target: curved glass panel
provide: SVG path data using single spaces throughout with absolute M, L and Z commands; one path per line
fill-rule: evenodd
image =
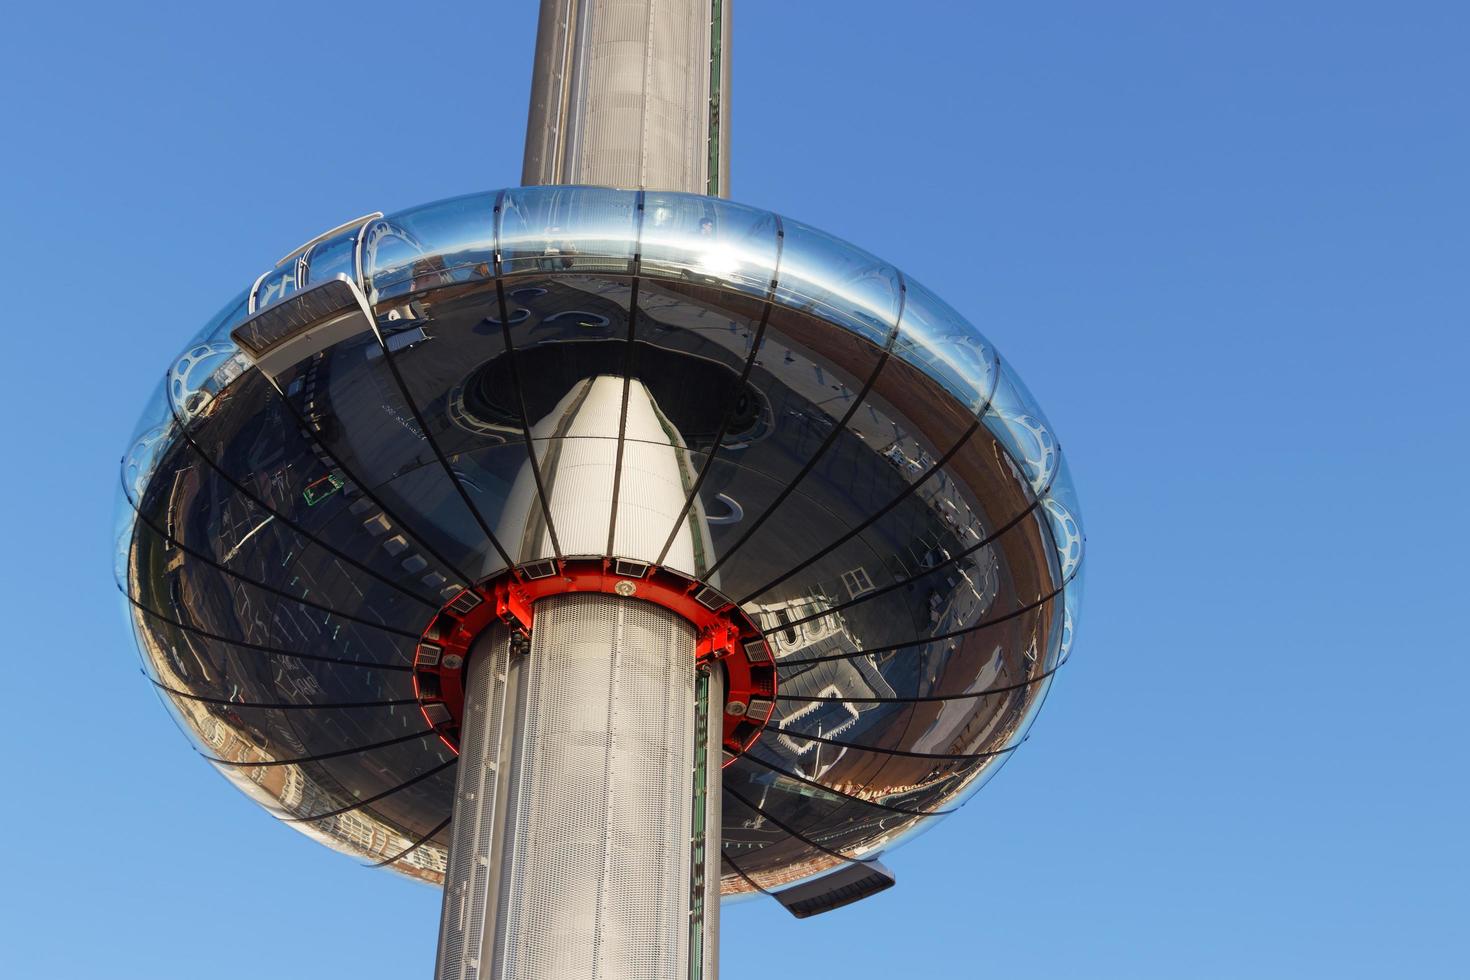
M 996 383 L 997 361 L 993 347 L 964 318 L 925 287 L 908 277 L 902 319 L 894 351 L 897 356 L 919 368 L 943 385 L 950 394 L 977 414 L 985 407 Z
M 1009 365 L 1002 362 L 999 380 L 989 406 L 984 414 L 984 423 L 1006 446 L 1017 465 L 1022 467 L 1034 490 L 1040 494 L 1050 485 L 1060 463 L 1060 447 L 1049 423 L 1029 392 Z
M 305 264 L 305 285 L 310 286 L 338 278 L 345 278 L 357 285 L 358 279 L 356 260 L 359 228 L 355 227 L 314 245 L 306 255 Z
M 166 379 L 159 383 L 148 400 L 129 440 L 128 447 L 122 459 L 122 482 L 129 499 L 136 501 L 152 480 L 160 458 L 169 448 L 174 437 L 175 423 L 170 406 Z
M 784 234 L 780 279 L 776 293 L 777 302 L 841 325 L 878 346 L 885 346 L 897 323 L 901 304 L 902 276 L 895 267 L 843 241 L 802 223 L 788 220 L 783 222 Z
M 777 222 L 774 215 L 717 198 L 651 191 L 645 194 L 643 223 L 640 244 L 640 274 L 726 289 L 733 289 L 760 297 L 766 296 L 775 272 L 777 249 Z
M 395 213 L 369 224 L 362 237 L 363 278 L 370 286 L 369 299 L 373 302 L 428 289 L 493 278 L 495 193 L 475 193 Z
M 526 273 L 593 273 L 623 275 L 631 274 L 637 237 L 637 193 L 598 187 L 570 186 L 544 186 L 507 190 L 501 204 L 499 235 L 503 274 L 508 276 Z
M 255 294 L 254 312 L 259 312 L 287 298 L 297 291 L 299 265 L 295 258 L 269 271 L 256 287 Z

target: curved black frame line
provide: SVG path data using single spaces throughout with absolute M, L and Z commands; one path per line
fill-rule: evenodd
M 531 432 L 530 423 L 518 367 L 516 348 L 510 330 L 510 320 L 503 279 L 503 261 L 501 247 L 503 208 L 506 191 L 502 189 L 498 192 L 493 209 L 493 271 L 503 344 L 506 352 L 525 444 L 535 486 L 555 558 L 560 562 L 563 555 L 551 515 L 544 481 Z
M 358 617 L 303 597 L 298 597 L 276 587 L 246 577 L 180 541 L 158 528 L 129 498 L 129 503 L 140 521 L 148 527 L 155 535 L 227 576 L 292 602 L 296 602 L 348 621 L 354 622 L 417 641 L 422 635 Z
M 293 823 L 315 822 L 344 814 L 369 805 L 438 774 L 456 763 L 459 760 L 455 757 L 443 763 L 389 789 L 346 806 L 319 815 L 280 818 L 282 822 Z
M 787 484 L 768 507 L 757 517 L 741 537 L 735 541 L 705 573 L 705 579 L 709 578 L 756 533 L 765 522 L 785 501 L 794 490 L 815 467 L 838 437 L 846 431 L 849 422 L 863 404 L 887 363 L 897 342 L 906 305 L 906 282 L 901 271 L 897 273 L 900 285 L 898 310 L 890 333 L 871 373 L 841 419 L 836 422 L 821 444 L 798 472 Z
M 143 676 L 155 687 L 171 695 L 187 700 L 210 704 L 214 704 L 238 708 L 280 710 L 316 710 L 370 708 L 400 706 L 419 703 L 418 698 L 394 699 L 360 702 L 306 703 L 283 702 L 277 703 L 241 702 L 192 694 L 172 688 L 154 679 L 143 672 Z
M 878 858 L 856 858 L 826 847 L 791 827 L 761 807 L 753 803 L 732 787 L 725 786 L 723 790 L 753 812 L 757 813 L 790 837 L 841 861 L 851 863 L 870 863 Z
M 409 673 L 413 671 L 412 665 L 390 664 L 300 653 L 230 638 L 176 621 L 147 607 L 119 586 L 119 590 L 126 599 L 141 612 L 173 627 L 202 637 L 206 639 L 271 655 L 288 657 L 300 660 L 367 669 Z
M 1069 650 L 1068 655 L 1051 668 L 1025 681 L 977 692 L 951 695 L 922 696 L 906 698 L 836 697 L 807 697 L 776 694 L 776 700 L 803 703 L 836 703 L 885 704 L 937 703 L 980 698 L 1006 693 L 1024 688 L 1047 679 L 1057 673 L 1070 660 L 1071 654 Z
M 680 529 L 683 525 L 716 461 L 722 443 L 734 418 L 738 399 L 729 405 L 713 440 L 708 454 L 689 490 L 684 503 L 654 564 L 663 565 Z M 761 350 L 770 315 L 774 307 L 784 247 L 784 227 L 780 215 L 775 215 L 776 249 L 771 277 L 763 303 L 760 318 L 753 336 L 749 353 L 737 383 L 737 392 L 747 384 Z
M 374 743 L 319 754 L 278 760 L 241 762 L 200 754 L 206 761 L 235 768 L 263 768 L 287 765 L 312 763 L 378 749 L 419 739 L 438 733 L 433 729 L 426 729 L 421 731 Z
M 622 377 L 621 403 L 614 468 L 607 541 L 604 555 L 609 558 L 613 556 L 626 436 L 626 428 L 634 358 L 641 266 L 641 242 L 645 212 L 645 190 L 639 189 L 635 197 L 636 225 L 634 235 L 634 253 L 632 257 L 630 295 Z
M 451 818 L 445 818 L 442 822 L 422 836 L 412 844 L 391 857 L 375 863 L 363 865 L 368 868 L 379 868 L 395 863 L 421 847 L 446 828 L 451 822 Z
M 977 417 L 949 450 L 918 479 L 907 485 L 892 500 L 859 524 L 853 527 L 827 546 L 774 579 L 737 601 L 741 605 L 755 600 L 831 553 L 866 530 L 908 498 L 937 473 L 964 447 L 982 426 L 981 420 Z
M 737 875 L 753 888 L 763 895 L 774 898 L 776 894 L 758 883 L 754 878 L 738 865 L 730 855 L 721 850 L 721 860 L 730 865 Z
M 497 553 L 508 570 L 516 565 L 489 527 L 483 516 L 473 502 L 431 432 L 397 365 L 395 356 L 390 349 L 376 323 L 374 323 L 374 334 L 395 382 L 414 418 L 424 439 L 437 459 L 471 516 L 481 529 L 487 541 Z
M 817 781 L 779 767 L 747 751 L 739 757 L 754 763 L 776 774 L 790 778 L 836 797 L 891 812 L 908 816 L 925 817 L 933 817 L 946 815 L 957 811 L 948 810 L 922 811 L 866 799 L 838 790 Z
M 921 753 L 854 743 L 823 736 L 780 729 L 771 729 L 768 725 L 763 731 L 761 737 L 771 734 L 788 736 L 796 740 L 814 741 L 835 746 L 896 757 L 934 760 L 939 761 L 975 761 L 1007 754 L 1019 748 L 1029 736 L 1024 737 L 1018 742 L 1000 749 L 985 752 L 961 754 L 941 753 Z
M 1067 586 L 1076 579 L 1077 570 L 1059 587 L 1041 598 L 995 618 L 982 621 L 963 628 L 923 638 L 880 647 L 860 649 L 848 652 L 804 659 L 779 661 L 776 667 L 811 665 L 886 653 L 956 638 L 1001 624 L 1042 607 L 1064 593 Z
M 394 525 L 413 537 L 418 545 L 458 579 L 460 588 L 467 588 L 474 582 L 473 578 L 465 574 L 463 570 L 443 556 L 378 497 L 368 486 L 342 459 L 340 455 L 322 440 L 320 431 L 292 402 L 289 396 L 271 386 L 311 443 L 331 458 L 347 479 L 357 489 L 392 521 Z M 334 413 L 333 418 L 342 418 Z
M 985 538 L 939 563 L 916 574 L 888 584 L 800 619 L 793 620 L 779 627 L 761 632 L 763 636 L 773 635 L 793 627 L 822 618 L 887 594 L 953 565 L 995 541 L 1035 512 L 1049 496 L 1056 476 L 1060 471 L 1060 462 L 1056 471 L 1043 492 L 1035 497 L 1027 507 Z
M 306 540 L 328 552 L 339 559 L 357 568 L 391 588 L 433 610 L 437 611 L 443 603 L 425 597 L 386 576 L 328 543 L 264 501 L 227 472 L 200 447 L 190 434 L 187 428 L 175 413 L 174 418 L 181 436 L 197 456 L 203 461 L 239 494 L 261 510 L 290 528 Z M 170 399 L 170 412 L 174 411 Z

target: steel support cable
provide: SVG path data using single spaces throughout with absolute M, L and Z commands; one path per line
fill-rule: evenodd
M 975 753 L 924 753 L 860 744 L 809 733 L 794 732 L 786 729 L 773 729 L 768 726 L 762 731 L 762 739 L 767 735 L 785 736 L 796 740 L 813 741 L 834 746 L 896 757 L 934 760 L 939 761 L 976 761 L 1007 754 L 1018 749 L 1025 739 L 997 750 Z
M 236 768 L 264 768 L 288 765 L 298 765 L 323 761 L 374 750 L 428 737 L 438 733 L 433 729 L 425 729 L 420 731 L 365 745 L 360 745 L 333 751 L 292 758 L 262 761 L 235 761 L 201 754 L 206 761 Z
M 721 851 L 721 860 L 729 865 L 736 873 L 741 878 L 754 889 L 766 896 L 775 898 L 775 894 L 758 883 L 755 879 L 736 863 L 733 857 Z
M 706 578 L 710 577 L 759 530 L 802 481 L 815 467 L 838 437 L 845 432 L 848 423 L 865 401 L 871 389 L 887 364 L 898 337 L 906 300 L 906 287 L 900 272 L 899 308 L 892 330 L 871 373 L 841 419 L 836 423 L 818 448 L 798 472 L 778 494 L 775 499 L 753 522 L 749 529 L 727 549 L 706 572 Z
M 413 537 L 416 543 L 428 554 L 459 579 L 461 586 L 468 587 L 476 580 L 441 554 L 410 526 L 403 520 L 369 488 L 368 484 L 357 475 L 332 448 L 319 438 L 320 433 L 315 424 L 306 418 L 284 393 L 279 393 L 281 401 L 296 420 L 303 432 L 314 433 L 309 438 L 329 456 L 335 465 L 353 485 L 397 527 Z M 333 418 L 342 418 L 334 413 Z
M 827 847 L 808 837 L 803 833 L 796 830 L 760 806 L 751 801 L 732 787 L 725 785 L 723 791 L 734 797 L 737 801 L 775 826 L 790 837 L 843 862 L 858 863 L 870 863 L 877 858 L 868 859 L 853 857 Z
M 913 494 L 945 466 L 963 448 L 968 445 L 974 435 L 983 428 L 983 417 L 990 407 L 1001 376 L 1000 360 L 997 354 L 994 368 L 995 380 L 975 418 L 967 429 L 946 453 L 918 479 L 904 487 L 891 501 L 860 524 L 854 527 L 823 549 L 760 588 L 753 591 L 737 602 L 742 605 L 773 589 L 801 571 L 823 558 L 867 529 Z
M 736 398 L 730 402 L 713 439 L 710 450 L 687 494 L 685 502 L 655 563 L 662 566 L 690 511 L 698 498 L 699 492 L 713 468 L 721 445 L 736 414 L 740 392 L 744 389 L 757 361 L 774 304 L 784 246 L 784 227 L 779 216 L 774 216 L 776 223 L 776 253 L 771 277 L 748 355 L 736 385 Z
M 184 544 L 158 527 L 129 500 L 130 504 L 140 520 L 152 530 L 158 537 L 230 577 L 292 602 L 296 602 L 334 616 L 417 641 L 422 634 L 406 631 L 349 614 L 302 597 L 298 597 L 274 586 L 243 576 L 196 549 Z
M 762 767 L 778 775 L 793 779 L 806 785 L 845 800 L 908 816 L 927 817 L 941 816 L 954 812 L 954 810 L 945 810 L 925 811 L 902 807 L 867 799 L 836 789 L 825 784 L 777 766 L 747 751 L 741 757 Z
M 422 836 L 411 845 L 390 857 L 375 863 L 363 865 L 365 867 L 375 868 L 384 867 L 403 859 L 427 843 L 450 824 L 452 818 L 446 817 L 442 822 Z
M 288 817 L 279 818 L 284 822 L 313 822 L 327 819 L 360 809 L 419 783 L 443 771 L 458 761 L 455 757 L 389 789 L 331 811 L 317 815 Z
M 995 618 L 982 621 L 963 628 L 927 637 L 890 645 L 795 660 L 777 661 L 778 670 L 789 666 L 804 666 L 881 654 L 956 638 L 1001 624 L 1044 606 L 1063 593 L 1068 585 L 1076 579 L 1077 571 L 1072 574 L 1063 584 L 1041 598 Z
M 510 328 L 509 312 L 503 281 L 503 260 L 501 246 L 503 207 L 506 192 L 503 188 L 497 195 L 493 210 L 493 271 L 503 344 L 506 353 L 529 462 L 540 505 L 554 554 L 559 562 L 563 557 L 550 509 L 544 480 L 537 455 L 518 366 L 517 354 Z
M 192 437 L 175 412 L 174 417 L 180 433 L 196 455 L 240 494 L 260 509 L 340 560 L 352 565 L 391 588 L 431 609 L 437 610 L 442 603 L 427 598 L 393 580 L 326 542 L 286 515 L 272 507 L 219 466 Z
M 614 442 L 617 437 L 610 435 L 580 434 L 582 435 L 557 435 L 542 437 L 534 440 L 538 443 L 545 444 L 571 442 L 585 443 L 600 442 Z M 733 459 L 721 460 L 728 466 L 769 482 L 776 481 L 767 471 L 744 462 Z M 825 516 L 837 521 L 842 520 L 832 507 L 819 498 L 811 497 L 798 490 L 798 494 L 807 506 L 821 510 Z M 653 439 L 629 438 L 625 440 L 628 445 L 648 446 L 664 449 L 685 447 L 672 446 L 670 442 Z M 417 469 L 413 467 L 403 470 L 401 475 L 414 473 Z M 419 468 L 438 465 L 432 461 L 427 463 L 419 464 Z
M 849 696 L 833 696 L 813 697 L 776 694 L 776 700 L 804 703 L 898 704 L 940 703 L 982 698 L 993 695 L 1019 690 L 1047 679 L 1059 671 L 1070 659 L 1070 652 L 1054 666 L 1027 680 L 982 691 L 949 695 L 942 695 L 884 698 Z
M 1022 511 L 992 533 L 971 546 L 936 564 L 906 578 L 893 582 L 799 619 L 792 620 L 779 627 L 762 631 L 762 635 L 770 636 L 871 600 L 908 585 L 953 565 L 995 541 L 1037 510 L 1045 501 L 1060 470 L 1059 466 L 1044 490 Z
M 627 333 L 622 376 L 621 404 L 614 467 L 607 542 L 605 553 L 607 557 L 613 557 L 624 454 L 633 365 L 641 267 L 641 240 L 644 220 L 645 192 L 641 189 L 636 192 L 636 209 L 635 250 L 632 260 L 630 296 Z M 650 6 L 649 11 L 650 19 L 654 8 Z
M 915 494 L 918 488 L 942 468 L 969 440 L 980 427 L 980 422 L 975 420 L 955 445 L 919 479 L 908 485 L 883 507 L 859 524 L 851 528 L 830 544 L 772 580 L 738 600 L 736 604 L 743 605 L 752 601 L 783 583 L 853 539 L 889 513 L 900 504 Z
M 218 698 L 198 695 L 172 688 L 152 678 L 144 672 L 145 678 L 155 687 L 173 696 L 196 702 L 240 708 L 280 710 L 322 710 L 388 707 L 420 704 L 417 698 L 390 699 L 374 701 L 317 703 L 278 702 L 274 703 L 258 702 L 242 702 L 224 698 Z
M 375 324 L 374 331 L 391 374 L 418 426 L 422 436 L 439 462 L 449 480 L 472 517 L 484 534 L 487 541 L 497 553 L 508 569 L 514 567 L 514 562 L 502 546 L 469 496 L 460 479 L 455 474 L 447 458 L 433 436 L 397 365 L 395 356 Z
M 401 664 L 388 664 L 371 661 L 363 661 L 317 654 L 307 654 L 231 638 L 180 622 L 149 608 L 119 587 L 119 590 L 130 603 L 143 613 L 171 626 L 207 639 L 271 655 L 288 657 L 300 660 L 367 669 L 400 672 L 413 672 L 413 666 Z

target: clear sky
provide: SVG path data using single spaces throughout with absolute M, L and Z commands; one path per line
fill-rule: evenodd
M 1079 642 L 1025 748 L 958 816 L 889 856 L 899 887 L 832 915 L 799 923 L 771 902 L 726 906 L 722 940 L 725 977 L 1463 977 L 1467 968 L 1466 607 L 1466 410 L 1470 10 L 1462 3 L 895 3 L 872 0 L 736 0 L 733 196 L 825 227 L 911 270 L 970 317 L 1017 367 L 1059 430 L 1081 493 L 1090 538 L 1088 589 Z M 536 4 L 532 0 L 321 3 L 50 3 L 9 10 L 0 29 L 0 234 L 8 475 L 3 485 L 10 676 L 0 689 L 7 775 L 0 812 L 0 975 L 7 977 L 427 977 L 433 958 L 439 893 L 332 853 L 270 819 L 196 758 L 141 679 L 110 575 L 110 517 L 119 457 L 145 397 L 192 331 L 286 249 L 348 217 L 519 182 Z

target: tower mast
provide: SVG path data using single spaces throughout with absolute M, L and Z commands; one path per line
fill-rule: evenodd
M 541 0 L 522 181 L 523 185 L 586 184 L 729 196 L 730 0 Z
M 529 643 L 502 628 L 491 631 L 472 649 L 436 970 L 436 980 L 595 979 L 712 980 L 717 972 L 723 689 L 720 667 L 697 667 L 696 633 L 678 614 L 637 598 L 630 580 L 627 595 L 560 596 L 540 601 Z M 542 0 L 522 181 L 527 185 L 586 184 L 719 195 L 728 184 L 729 0 Z M 671 525 L 684 528 L 680 449 L 661 443 L 657 406 L 639 381 L 608 376 L 592 380 L 571 424 L 578 431 L 603 435 L 589 452 L 542 462 L 553 491 L 549 506 L 560 527 L 576 526 L 578 513 L 608 514 L 581 497 L 577 488 L 616 487 L 630 473 L 640 477 L 641 497 L 635 511 L 614 499 L 620 555 L 657 554 L 661 541 L 640 542 L 643 530 L 661 539 Z M 613 451 L 620 431 L 649 427 L 628 454 Z M 597 528 L 586 546 L 614 548 L 614 530 Z

